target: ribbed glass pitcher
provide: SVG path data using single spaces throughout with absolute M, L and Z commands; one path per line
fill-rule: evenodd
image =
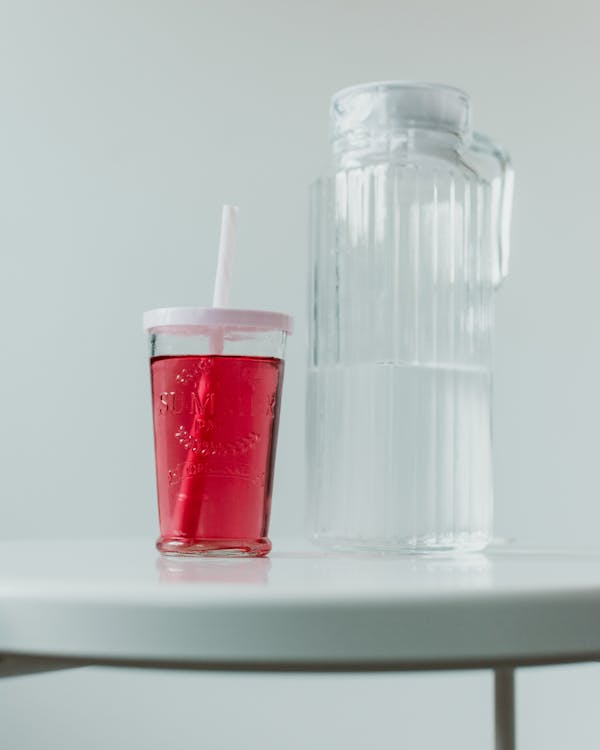
M 494 291 L 507 273 L 513 173 L 506 153 L 488 139 L 471 131 L 469 95 L 453 87 L 407 82 L 362 84 L 335 94 L 331 107 L 332 169 L 311 188 L 310 332 L 307 407 L 307 456 L 310 534 L 319 542 L 335 548 L 409 551 L 482 550 L 491 537 L 493 488 L 491 430 L 491 376 Z

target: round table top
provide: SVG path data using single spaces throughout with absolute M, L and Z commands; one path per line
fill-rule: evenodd
M 499 547 L 484 554 L 391 557 L 335 554 L 318 550 L 303 542 L 276 544 L 269 559 L 221 559 L 160 557 L 150 540 L 0 542 L 0 654 L 23 654 L 85 659 L 93 663 L 133 663 L 231 669 L 399 669 L 477 667 L 600 659 L 600 552 Z

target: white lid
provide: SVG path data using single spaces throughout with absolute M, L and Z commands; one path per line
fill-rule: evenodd
M 285 314 L 267 311 L 209 307 L 170 307 L 154 309 L 145 312 L 143 316 L 143 325 L 145 330 L 149 331 L 155 329 L 167 327 L 195 326 L 204 327 L 221 326 L 250 328 L 260 330 L 281 330 L 291 335 L 293 329 L 293 318 Z

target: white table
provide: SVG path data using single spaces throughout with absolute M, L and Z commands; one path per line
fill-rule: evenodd
M 408 557 L 341 556 L 310 549 L 304 543 L 277 545 L 270 559 L 192 559 L 159 557 L 150 540 L 97 541 L 8 542 L 0 543 L 0 673 L 4 676 L 91 665 L 130 666 L 219 670 L 354 671 L 473 669 L 495 669 L 497 750 L 514 749 L 514 667 L 600 660 L 600 552 L 552 551 L 498 548 L 485 554 L 460 557 Z

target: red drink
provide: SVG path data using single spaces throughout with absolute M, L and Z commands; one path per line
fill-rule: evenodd
M 151 364 L 153 411 L 158 495 L 161 536 L 157 545 L 162 552 L 183 553 L 266 555 L 271 547 L 268 531 L 283 364 L 281 358 L 220 355 L 153 356 Z

